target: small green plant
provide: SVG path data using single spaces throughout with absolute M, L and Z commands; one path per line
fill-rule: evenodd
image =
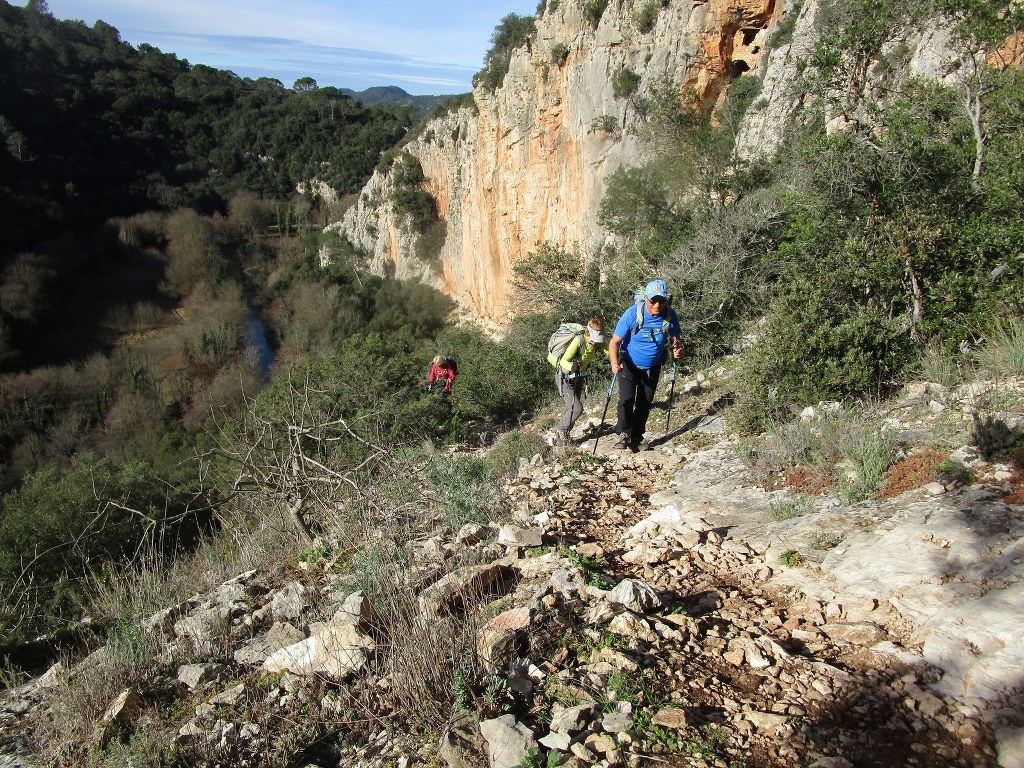
M 781 564 L 791 567 L 797 567 L 803 564 L 804 560 L 803 556 L 796 550 L 791 549 L 782 553 L 779 559 Z
M 854 464 L 855 476 L 853 480 L 843 479 L 840 484 L 840 494 L 851 501 L 863 500 L 870 497 L 878 491 L 886 471 L 897 460 L 899 449 L 896 435 L 888 430 L 879 429 L 878 425 L 865 422 L 854 425 L 854 429 L 841 437 L 840 443 L 843 454 Z
M 651 32 L 655 26 L 660 8 L 653 0 L 649 0 L 640 10 L 636 16 L 636 22 L 638 30 L 644 34 Z
M 508 702 L 509 696 L 509 691 L 507 679 L 501 675 L 491 675 L 487 680 L 483 693 L 483 700 L 490 711 L 501 711 Z
M 622 67 L 613 74 L 612 79 L 612 83 L 613 93 L 616 98 L 628 98 L 634 95 L 638 90 L 641 80 L 640 75 L 626 67 Z
M 596 28 L 599 24 L 604 12 L 607 7 L 609 0 L 587 0 L 584 6 L 583 11 L 584 18 L 588 21 L 593 28 Z
M 688 755 L 694 757 L 714 758 L 720 756 L 728 744 L 728 734 L 721 726 L 713 725 L 706 725 L 698 729 L 696 734 L 690 737 L 683 746 L 683 751 Z
M 978 361 L 983 368 L 996 375 L 1012 375 L 1024 373 L 1024 318 L 1012 317 L 997 322 L 987 335 L 987 342 L 978 353 Z
M 772 520 L 777 521 L 782 521 L 807 514 L 812 511 L 814 507 L 813 501 L 807 494 L 799 494 L 794 497 L 773 502 L 769 506 L 769 515 Z
M 834 532 L 818 532 L 812 537 L 811 544 L 812 547 L 819 550 L 826 550 L 834 548 L 843 540 L 843 536 Z
M 645 741 L 650 745 L 656 744 L 661 745 L 671 752 L 676 752 L 680 751 L 681 745 L 681 735 L 678 731 L 665 728 L 661 726 L 649 726 L 642 731 L 645 735 Z
M 601 115 L 593 120 L 591 124 L 591 130 L 595 132 L 600 132 L 608 134 L 614 134 L 618 129 L 618 119 L 613 115 Z
M 325 546 L 322 545 L 303 550 L 298 556 L 298 561 L 306 563 L 317 563 L 323 561 L 327 554 L 327 550 Z
M 590 472 L 593 466 L 601 463 L 601 459 L 591 454 L 578 454 L 563 464 L 563 473 L 586 473 Z
M 558 546 L 556 552 L 560 555 L 568 559 L 575 565 L 583 570 L 586 576 L 587 585 L 596 587 L 604 588 L 609 584 L 603 572 L 603 566 L 600 560 L 582 555 L 575 551 L 563 546 Z
M 928 345 L 921 353 L 919 364 L 919 374 L 924 381 L 935 383 L 947 387 L 952 386 L 959 382 L 962 376 L 961 370 L 955 355 L 939 344 L 934 343 Z
M 581 632 L 574 634 L 567 633 L 565 639 L 566 645 L 574 650 L 578 658 L 587 659 L 596 651 L 618 647 L 624 643 L 624 639 L 612 632 L 606 627 L 591 625 L 584 625 Z
M 755 439 L 751 436 L 747 436 L 734 443 L 732 447 L 735 454 L 743 463 L 749 467 L 755 466 L 757 455 Z
M 466 680 L 465 672 L 458 668 L 453 671 L 452 685 L 453 695 L 453 709 L 458 712 L 467 711 L 470 699 L 469 687 Z
M 607 713 L 614 709 L 614 702 L 619 701 L 624 701 L 633 702 L 637 695 L 634 684 L 630 674 L 620 669 L 616 669 L 608 676 L 607 689 L 615 694 L 614 700 L 611 697 L 604 703 L 603 708 Z
M 504 479 L 512 475 L 517 471 L 521 460 L 529 460 L 537 453 L 543 454 L 546 447 L 541 436 L 537 433 L 523 430 L 516 430 L 502 435 L 488 453 L 485 459 L 486 468 L 490 476 L 497 480 Z
M 545 701 L 549 704 L 557 703 L 567 707 L 572 707 L 584 703 L 585 697 L 578 691 L 564 685 L 558 684 L 554 684 L 545 688 L 543 695 Z
M 972 475 L 965 465 L 952 459 L 946 459 L 939 464 L 938 471 L 936 479 L 945 484 L 967 485 L 972 482 Z
M 556 66 L 560 67 L 567 61 L 569 54 L 569 49 L 564 43 L 556 43 L 551 50 L 551 63 Z

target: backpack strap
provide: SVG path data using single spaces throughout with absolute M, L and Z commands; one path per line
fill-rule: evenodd
M 643 327 L 644 323 L 644 302 L 642 300 L 636 303 L 636 319 L 632 333 L 634 335 L 638 333 Z M 670 318 L 663 318 L 661 329 L 663 333 L 667 333 L 670 323 Z

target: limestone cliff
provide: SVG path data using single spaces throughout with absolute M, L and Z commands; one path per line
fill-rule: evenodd
M 415 255 L 415 237 L 390 205 L 391 178 L 376 173 L 336 229 L 369 254 L 373 271 L 400 277 L 418 277 L 452 295 L 467 313 L 501 324 L 511 313 L 509 286 L 512 265 L 544 240 L 593 253 L 606 239 L 597 222 L 598 209 L 609 175 L 621 166 L 639 163 L 638 143 L 630 131 L 638 116 L 628 98 L 615 98 L 611 78 L 624 67 L 640 75 L 642 88 L 663 78 L 694 88 L 704 100 L 721 99 L 730 80 L 756 67 L 771 24 L 785 9 L 775 0 L 655 0 L 656 20 L 649 32 L 641 32 L 640 14 L 651 0 L 611 0 L 595 29 L 585 17 L 583 0 L 548 1 L 548 11 L 537 19 L 537 32 L 530 46 L 517 50 L 502 87 L 492 94 L 478 87 L 473 94 L 477 109 L 467 107 L 434 120 L 406 148 L 421 164 L 429 191 L 446 226 L 446 238 L 435 264 L 427 264 Z

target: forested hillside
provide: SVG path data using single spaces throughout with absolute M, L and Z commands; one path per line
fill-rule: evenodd
M 455 343 L 437 338 L 449 325 L 450 300 L 434 289 L 366 274 L 361 255 L 342 239 L 319 233 L 414 123 L 413 107 L 363 106 L 337 90 L 303 77 L 291 89 L 268 79 L 253 81 L 120 40 L 113 26 L 57 21 L 36 3 L 22 9 L 0 1 L 0 220 L 6 237 L 0 247 L 0 509 L 0 641 L 55 628 L 77 616 L 88 578 L 107 565 L 175 554 L 221 523 L 225 500 L 238 497 L 238 478 L 211 483 L 211 473 L 247 434 L 235 421 L 248 411 L 285 422 L 292 417 L 289 386 L 317 381 L 333 395 L 323 405 L 352 419 L 356 431 L 340 454 L 355 467 L 364 459 L 363 431 L 384 439 L 421 434 L 441 439 L 520 415 L 536 389 L 534 373 L 523 377 L 523 392 L 499 399 L 492 377 L 526 364 L 521 352 L 495 357 L 493 343 L 470 331 L 457 332 L 458 346 L 465 359 L 484 358 L 461 383 L 465 394 L 453 407 L 415 389 L 434 353 Z M 334 254 L 331 268 L 320 268 L 321 252 Z

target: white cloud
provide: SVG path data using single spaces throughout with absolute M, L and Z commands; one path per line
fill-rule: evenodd
M 537 0 L 453 0 L 444 3 L 425 0 L 376 0 L 372 3 L 352 0 L 90 0 L 49 0 L 50 11 L 59 18 L 78 18 L 89 24 L 100 18 L 120 30 L 123 39 L 133 44 L 147 43 L 191 61 L 232 70 L 241 75 L 275 77 L 290 85 L 288 71 L 311 76 L 321 83 L 360 89 L 368 85 L 407 84 L 444 86 L 444 92 L 468 91 L 472 74 L 480 68 L 495 25 L 508 13 L 533 14 Z M 359 65 L 373 62 L 379 66 L 359 69 Z M 354 81 L 335 81 L 335 74 Z

